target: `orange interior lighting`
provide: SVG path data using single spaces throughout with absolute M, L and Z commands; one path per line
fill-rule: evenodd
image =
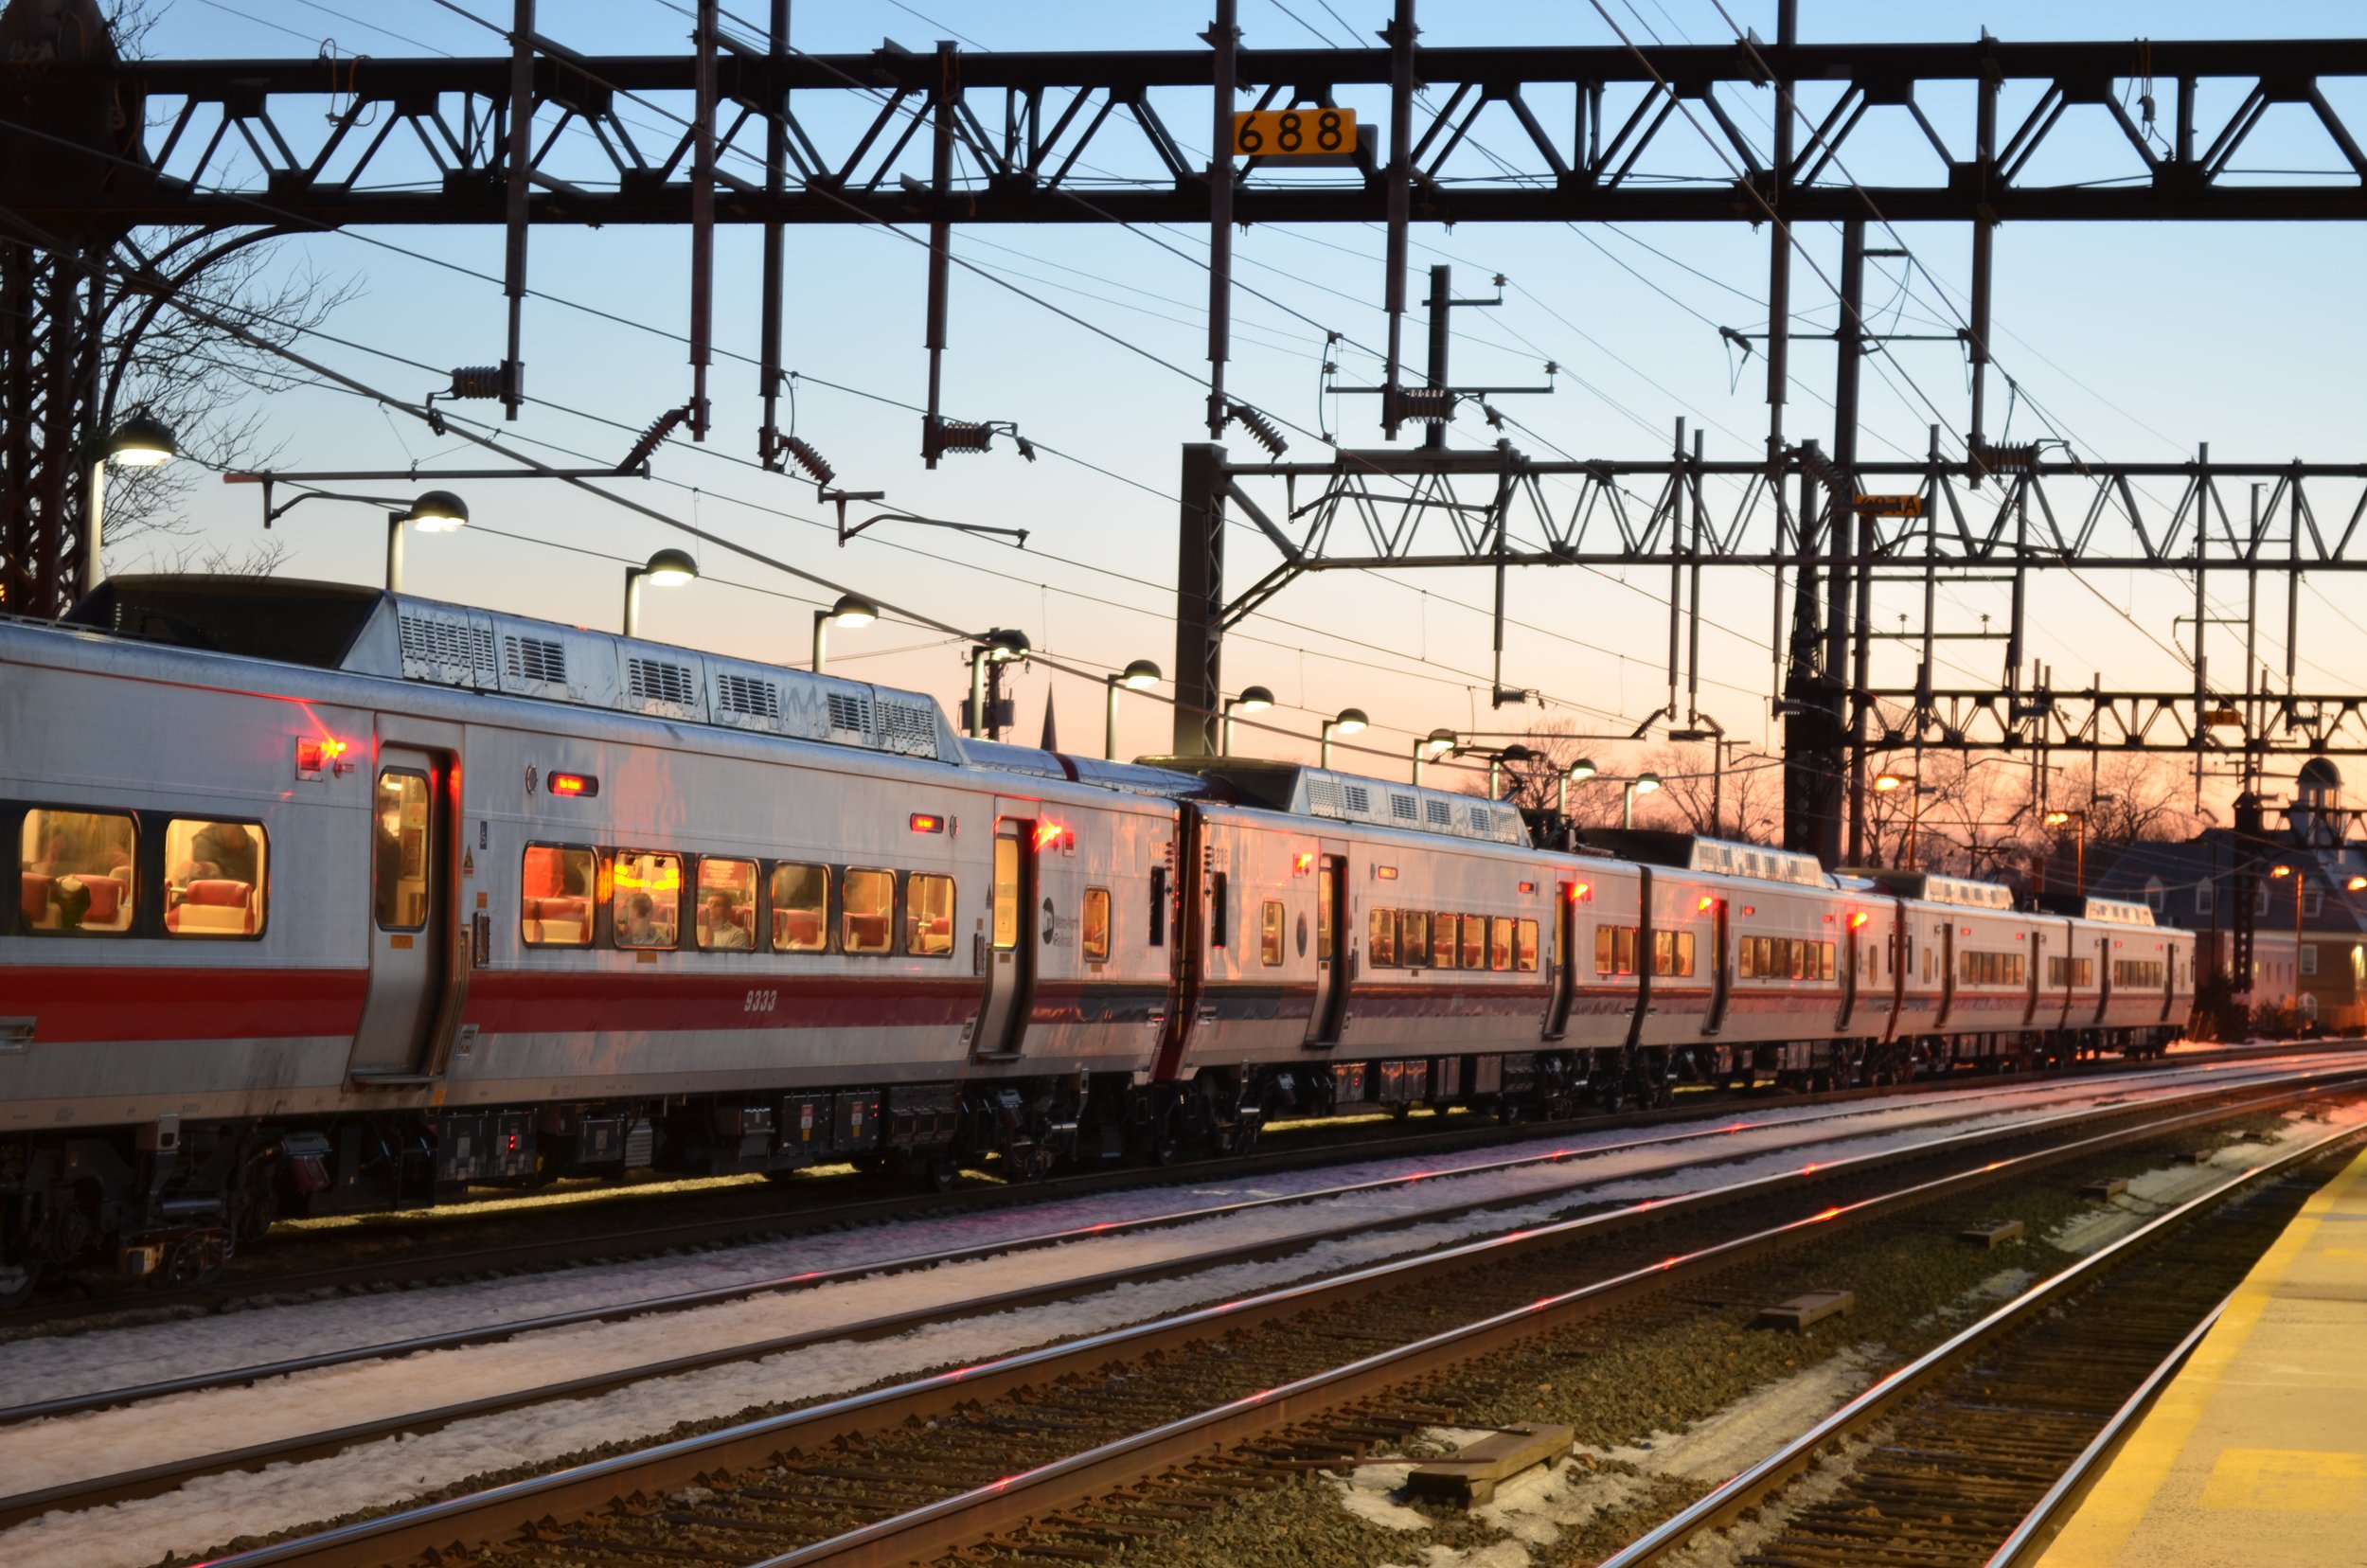
M 571 797 L 593 797 L 598 794 L 598 782 L 596 776 L 568 773 L 554 773 L 548 776 L 548 789 L 553 795 Z

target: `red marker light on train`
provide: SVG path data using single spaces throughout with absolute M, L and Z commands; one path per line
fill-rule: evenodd
M 1399 874 L 1397 867 L 1393 865 L 1381 865 L 1376 867 L 1376 874 L 1379 880 L 1396 880 Z
M 1536 882 L 1527 881 L 1523 881 L 1518 883 L 1518 891 L 1522 894 L 1533 894 L 1536 890 Z
M 916 833 L 942 833 L 945 829 L 945 818 L 928 813 L 913 813 L 909 818 L 909 829 Z
M 548 775 L 548 789 L 553 795 L 572 797 L 596 797 L 598 793 L 598 781 L 596 776 L 568 773 L 555 773 Z

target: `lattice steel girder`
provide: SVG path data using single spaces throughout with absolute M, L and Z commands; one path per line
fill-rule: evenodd
M 1227 492 L 1294 572 L 1378 567 L 1701 564 L 1761 567 L 1796 562 L 1801 547 L 1782 483 L 1771 485 L 1765 461 L 1537 461 L 1502 448 L 1440 454 L 1404 450 L 1344 453 L 1334 462 L 1233 466 Z M 2206 570 L 2358 571 L 2367 565 L 2367 463 L 2043 463 L 2029 471 L 1982 475 L 1959 462 L 1860 463 L 1854 472 L 1861 491 L 1917 495 L 1923 518 L 1862 517 L 1860 549 L 1821 563 L 1922 569 L 2193 569 L 2199 550 Z M 2249 487 L 2263 486 L 2256 514 Z M 1796 458 L 1780 472 L 1800 473 Z
M 2253 692 L 2209 697 L 2199 705 L 2193 691 L 2053 690 L 2041 687 L 2034 691 L 1877 688 L 1863 694 L 1867 701 L 1911 714 L 1898 727 L 1870 737 L 1869 754 L 1915 749 L 2110 751 L 2194 754 L 2237 761 L 2248 756 L 2367 755 L 2367 694 L 2299 695 Z
M 2367 78 L 2367 39 L 2212 42 L 1826 44 L 1759 47 L 1820 129 L 1781 171 L 1732 112 L 1767 85 L 1757 58 L 1738 45 L 1646 48 L 1643 61 L 1624 47 L 1421 48 L 1413 140 L 1414 213 L 1421 221 L 1734 221 L 1761 215 L 1652 78 L 1663 76 L 1724 154 L 1792 219 L 1865 217 L 1864 200 L 1840 171 L 1874 109 L 1897 109 L 1930 156 L 1931 178 L 1866 191 L 1892 221 L 2367 218 L 2367 155 L 2342 116 L 2343 79 Z M 504 218 L 510 59 L 151 61 L 110 66 L 0 64 L 0 170 L 10 203 L 52 227 L 250 223 L 264 215 L 315 224 L 498 223 Z M 1206 221 L 1205 152 L 1168 128 L 1208 126 L 1209 51 L 953 53 L 959 170 L 950 198 L 927 190 L 930 138 L 915 134 L 939 78 L 935 55 L 903 51 L 780 58 L 726 39 L 717 98 L 721 221 L 913 222 L 940 212 L 966 223 Z M 588 57 L 536 40 L 531 211 L 538 222 L 674 223 L 689 219 L 695 56 Z M 1238 222 L 1379 222 L 1386 185 L 1373 164 L 1383 128 L 1371 124 L 1355 163 L 1314 172 L 1244 164 L 1234 211 Z M 1389 50 L 1241 49 L 1237 68 L 1248 102 L 1375 104 L 1389 81 Z M 153 172 L 116 167 L 107 180 L 27 130 L 76 138 L 51 105 L 106 104 Z M 2273 109 L 2307 116 L 2320 171 L 2251 170 L 2236 161 Z M 2158 78 L 2166 127 L 2140 126 L 2123 105 Z M 768 193 L 766 143 L 778 121 L 789 188 Z M 2064 132 L 2074 112 L 2109 129 L 2101 144 Z M 1998 112 L 1984 144 L 1975 105 L 1986 90 Z

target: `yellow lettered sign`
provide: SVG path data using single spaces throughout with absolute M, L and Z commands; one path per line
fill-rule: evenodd
M 1233 151 L 1237 155 L 1271 158 L 1352 155 L 1358 149 L 1358 124 L 1354 110 L 1336 108 L 1309 108 L 1280 111 L 1240 112 L 1234 116 Z
M 1920 518 L 1924 515 L 1922 495 L 1916 493 L 1899 494 L 1860 494 L 1856 496 L 1854 509 L 1859 515 L 1903 518 Z

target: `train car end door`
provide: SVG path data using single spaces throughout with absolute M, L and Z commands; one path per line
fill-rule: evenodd
M 1314 1005 L 1305 1043 L 1319 1048 L 1336 1044 L 1342 1037 L 1348 996 L 1347 935 L 1346 857 L 1344 852 L 1324 852 L 1318 862 L 1316 936 L 1317 968 Z M 1344 851 L 1344 844 L 1326 844 L 1326 851 Z
M 1557 883 L 1553 933 L 1551 992 L 1541 1037 L 1547 1042 L 1565 1039 L 1568 1021 L 1574 1005 L 1577 959 L 1577 907 L 1587 888 L 1576 881 L 1563 880 Z
M 369 825 L 371 870 L 367 885 L 370 962 L 367 999 L 349 1060 L 348 1075 L 358 1085 L 410 1085 L 431 1079 L 436 1037 L 454 978 L 454 833 L 450 794 L 453 763 L 447 754 L 386 744 L 381 748 Z
M 999 818 L 994 838 L 990 902 L 986 932 L 979 936 L 977 953 L 985 983 L 985 993 L 970 1041 L 972 1055 L 986 1059 L 1007 1059 L 1020 1055 L 1034 998 L 1038 929 L 1037 822 L 1031 818 Z

